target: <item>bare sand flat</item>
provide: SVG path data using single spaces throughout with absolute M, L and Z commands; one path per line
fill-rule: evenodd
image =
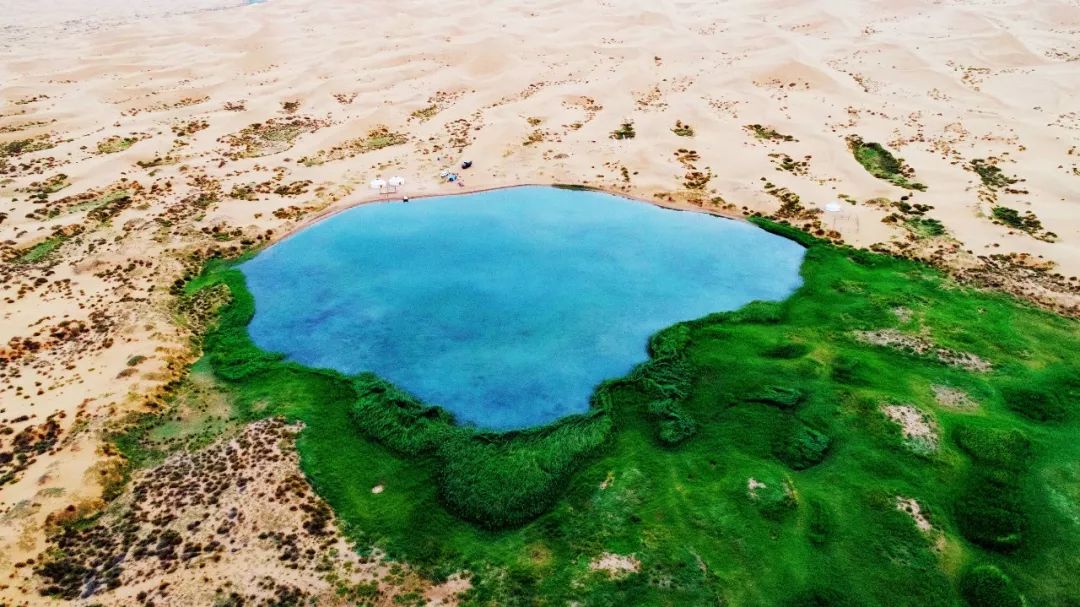
M 230 1 L 47 3 L 0 1 L 0 255 L 0 426 L 0 452 L 23 448 L 33 455 L 1 464 L 0 502 L 0 602 L 40 601 L 27 561 L 43 550 L 45 517 L 74 503 L 96 499 L 110 456 L 100 450 L 100 432 L 112 419 L 141 408 L 191 361 L 190 328 L 175 323 L 168 288 L 210 252 L 274 240 L 316 216 L 376 198 L 368 181 L 400 174 L 408 181 L 399 194 L 434 195 L 529 183 L 583 184 L 663 204 L 737 216 L 755 213 L 781 217 L 851 244 L 923 257 L 966 276 L 1075 314 L 1080 254 L 1080 6 L 1067 0 L 992 2 L 739 0 L 727 2 L 501 2 L 403 0 L 392 3 L 278 0 L 252 6 Z M 900 157 L 926 191 L 906 189 L 867 173 L 848 148 L 851 136 L 879 143 Z M 467 159 L 475 163 L 456 184 L 438 175 Z M 995 219 L 995 207 L 1016 211 L 1014 227 Z M 632 123 L 634 138 L 612 139 L 623 123 Z M 922 229 L 927 218 L 940 222 L 943 232 Z

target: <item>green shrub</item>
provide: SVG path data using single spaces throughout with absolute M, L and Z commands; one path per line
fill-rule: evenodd
M 454 435 L 437 449 L 442 464 L 439 479 L 440 494 L 447 507 L 458 516 L 489 529 L 505 528 L 521 525 L 548 510 L 563 492 L 573 471 L 582 463 L 584 458 L 604 442 L 611 431 L 610 417 L 606 415 L 573 418 L 541 432 L 511 433 L 483 436 Z
M 810 351 L 810 347 L 803 343 L 791 342 L 778 344 L 770 348 L 763 353 L 769 358 L 786 359 L 792 359 L 799 358 L 806 355 Z
M 856 605 L 853 601 L 837 590 L 830 588 L 811 588 L 799 592 L 787 600 L 783 603 L 784 607 L 844 607 Z
M 961 534 L 973 543 L 990 550 L 1007 553 L 1021 547 L 1028 524 L 1028 517 L 1020 501 L 1020 491 L 1015 477 L 1008 477 L 983 470 L 976 470 L 967 484 L 955 507 L 955 518 Z
M 1024 382 L 1003 386 L 1000 390 L 1005 403 L 1011 410 L 1034 421 L 1043 422 L 1058 422 L 1065 421 L 1069 416 L 1069 408 L 1050 390 L 1045 386 Z
M 1043 229 L 1041 222 L 1032 212 L 1028 211 L 1024 214 L 1012 208 L 1001 206 L 994 206 L 991 212 L 994 219 L 1001 223 L 1013 228 L 1032 233 L 1040 231 Z
M 624 121 L 619 128 L 612 132 L 610 136 L 611 139 L 621 140 L 634 138 L 636 134 L 633 123 L 632 121 Z
M 831 366 L 830 375 L 833 380 L 842 384 L 855 385 L 865 385 L 871 383 L 868 366 L 861 360 L 857 357 L 845 354 L 841 354 L 834 358 Z
M 798 405 L 803 399 L 804 395 L 799 389 L 773 385 L 767 385 L 758 391 L 747 396 L 745 400 L 752 402 L 757 402 L 777 407 L 783 409 L 791 409 Z
M 658 420 L 658 429 L 657 436 L 662 443 L 669 446 L 676 446 L 693 436 L 697 430 L 697 425 L 693 417 L 684 411 L 677 401 L 670 399 L 662 399 L 649 402 L 647 408 L 648 412 Z
M 1008 576 L 994 565 L 981 565 L 969 569 L 963 572 L 960 579 L 960 593 L 970 607 L 1023 607 L 1024 601 Z
M 606 385 L 599 388 L 592 413 L 568 418 L 542 429 L 500 433 L 487 433 L 455 425 L 453 416 L 441 408 L 427 406 L 406 392 L 371 374 L 361 374 L 352 379 L 352 385 L 357 395 L 349 410 L 350 419 L 358 430 L 396 451 L 413 456 L 432 455 L 438 460 L 438 479 L 441 499 L 451 512 L 486 528 L 503 528 L 522 524 L 548 510 L 561 493 L 574 469 L 605 441 L 611 430 L 610 418 L 603 407 Z
M 832 516 L 827 508 L 821 501 L 815 500 L 808 500 L 807 504 L 808 508 L 808 516 L 807 539 L 814 545 L 819 547 L 825 545 L 829 541 L 833 528 L 833 523 Z
M 985 464 L 1010 470 L 1019 470 L 1028 462 L 1031 446 L 1030 441 L 1020 429 L 1001 429 L 960 423 L 953 432 L 954 439 L 959 447 L 967 454 Z
M 432 452 L 453 435 L 468 431 L 455 427 L 452 415 L 441 408 L 427 406 L 406 392 L 370 373 L 365 373 L 354 378 L 352 384 L 357 396 L 348 413 L 355 427 L 393 450 L 410 455 L 418 455 Z
M 823 461 L 831 444 L 830 437 L 796 420 L 788 434 L 777 446 L 774 451 L 777 458 L 794 470 L 801 470 L 809 468 Z
M 782 485 L 771 485 L 758 491 L 757 504 L 760 512 L 764 518 L 774 521 L 779 521 L 787 515 L 795 510 L 797 504 L 793 496 L 786 490 L 786 486 Z
M 827 244 L 828 241 L 816 237 L 796 227 L 761 217 L 750 217 L 749 221 L 769 232 L 795 242 L 805 247 L 810 247 L 818 245 Z
M 945 235 L 946 230 L 943 224 L 937 219 L 918 217 L 906 220 L 905 224 L 911 232 L 920 237 L 933 237 Z
M 1004 188 L 1016 184 L 1019 180 L 1015 177 L 1011 177 L 1007 175 L 995 164 L 996 159 L 973 159 L 965 168 L 974 171 L 978 174 L 983 185 L 993 190 L 1000 188 Z
M 905 189 L 925 191 L 927 186 L 910 180 L 914 172 L 900 160 L 877 142 L 864 142 L 859 136 L 852 136 L 847 139 L 848 145 L 856 160 L 871 174 L 876 177 L 890 182 Z

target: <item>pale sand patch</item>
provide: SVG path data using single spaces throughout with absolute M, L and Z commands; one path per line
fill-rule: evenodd
M 964 411 L 970 411 L 978 408 L 978 404 L 967 392 L 951 386 L 935 384 L 930 387 L 938 404 L 948 408 Z
M 641 563 L 637 558 L 627 555 L 620 555 L 608 552 L 605 552 L 598 557 L 591 561 L 590 566 L 593 570 L 604 571 L 613 577 L 617 577 L 640 572 L 641 568 Z
M 937 450 L 939 440 L 935 424 L 929 416 L 918 409 L 908 405 L 886 405 L 881 407 L 882 412 L 891 420 L 899 425 L 906 444 L 914 450 L 921 452 L 931 452 Z
M 906 323 L 911 321 L 913 317 L 913 313 L 911 309 L 907 307 L 903 306 L 898 306 L 891 309 L 891 311 L 897 318 L 901 323 Z
M 910 516 L 919 530 L 925 533 L 929 533 L 933 530 L 933 526 L 923 513 L 922 508 L 918 501 L 912 498 L 907 498 L 900 496 L 896 496 L 896 508 Z
M 858 340 L 870 344 L 905 351 L 919 355 L 932 357 L 945 364 L 977 372 L 988 372 L 992 367 L 991 363 L 972 353 L 962 352 L 938 346 L 924 336 L 905 333 L 895 329 L 881 329 L 872 331 L 856 331 L 855 335 Z
M 752 498 L 757 498 L 757 490 L 765 488 L 768 486 L 763 482 L 759 481 L 752 477 L 747 480 L 747 487 L 748 495 Z

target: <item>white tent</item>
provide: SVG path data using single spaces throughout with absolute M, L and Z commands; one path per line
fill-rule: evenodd
M 404 185 L 405 181 L 404 177 L 398 176 L 394 176 L 389 179 L 389 185 L 394 187 L 398 187 Z
M 377 178 L 371 181 L 370 184 L 371 189 L 379 190 L 387 186 L 387 180 Z
M 859 216 L 854 214 L 840 201 L 830 201 L 824 205 L 824 210 L 832 219 L 831 224 L 834 230 L 837 226 L 838 221 L 849 221 L 853 220 L 857 232 L 860 228 Z

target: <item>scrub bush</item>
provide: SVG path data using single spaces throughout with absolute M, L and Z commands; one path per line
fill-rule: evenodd
M 1022 545 L 1029 521 L 1020 499 L 1021 493 L 1017 485 L 1018 474 L 999 470 L 989 471 L 978 469 L 973 473 L 955 506 L 955 517 L 960 532 L 971 542 L 987 549 L 1005 553 L 1012 552 Z
M 774 452 L 777 458 L 794 470 L 801 470 L 809 468 L 823 461 L 831 442 L 830 437 L 796 420 L 788 434 L 780 444 L 778 444 Z
M 795 407 L 803 400 L 804 396 L 800 389 L 773 385 L 767 385 L 757 392 L 753 393 L 746 398 L 747 401 L 761 403 L 777 407 L 783 409 L 791 409 Z
M 1002 429 L 964 424 L 959 424 L 954 431 L 954 438 L 958 446 L 966 453 L 977 460 L 988 465 L 1009 470 L 1018 470 L 1026 464 L 1030 454 L 1030 441 L 1020 429 Z
M 833 523 L 832 516 L 826 506 L 821 502 L 817 500 L 808 500 L 807 504 L 809 516 L 807 531 L 807 538 L 814 545 L 819 547 L 825 545 L 830 540 L 830 536 L 833 530 Z
M 671 447 L 681 444 L 693 436 L 697 430 L 697 421 L 679 404 L 690 395 L 692 368 L 684 354 L 690 340 L 690 327 L 680 324 L 660 332 L 650 338 L 648 349 L 651 357 L 650 361 L 638 366 L 624 383 L 631 386 L 648 397 L 646 411 L 656 423 L 656 437 L 662 444 Z
M 1038 386 L 1017 383 L 1001 387 L 1001 394 L 1007 406 L 1017 413 L 1034 421 L 1043 422 L 1057 422 L 1064 421 L 1068 415 L 1068 410 L 1056 394 Z
M 792 359 L 799 358 L 806 355 L 810 351 L 810 347 L 802 343 L 789 342 L 791 343 L 781 343 L 765 351 L 765 356 L 778 359 Z
M 970 607 L 1023 607 L 1024 601 L 1008 576 L 994 565 L 979 565 L 962 572 L 959 585 L 961 594 Z
M 601 386 L 591 414 L 568 417 L 552 425 L 537 429 L 499 433 L 484 432 L 456 425 L 452 415 L 440 408 L 426 406 L 406 392 L 370 374 L 355 376 L 352 383 L 357 395 L 349 410 L 349 417 L 357 429 L 395 451 L 412 456 L 431 455 L 437 459 L 440 496 L 447 508 L 462 518 L 491 529 L 521 525 L 549 509 L 562 492 L 573 470 L 605 441 L 611 430 L 610 418 L 604 405 L 607 388 Z

